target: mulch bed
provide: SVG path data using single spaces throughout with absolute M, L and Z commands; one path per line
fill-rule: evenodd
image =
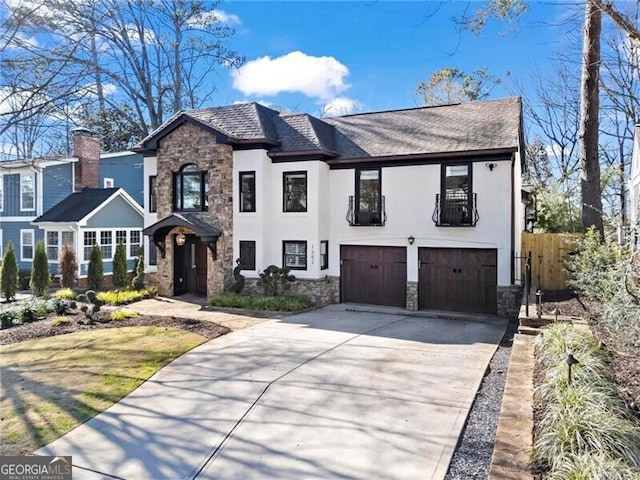
M 579 317 L 587 321 L 594 335 L 612 351 L 612 356 L 611 360 L 615 375 L 624 396 L 634 400 L 636 405 L 640 405 L 640 348 L 627 345 L 625 339 L 611 334 L 608 330 L 597 323 L 598 313 L 598 303 L 577 297 L 574 293 L 568 290 L 560 291 L 545 291 L 543 298 L 543 314 L 550 314 L 556 308 L 560 309 L 560 314 L 575 317 Z
M 6 345 L 30 339 L 48 337 L 81 331 L 134 326 L 158 326 L 168 328 L 176 328 L 195 333 L 210 340 L 229 333 L 230 329 L 213 322 L 174 317 L 144 315 L 134 318 L 108 322 L 97 322 L 88 326 L 78 322 L 84 318 L 84 314 L 65 316 L 72 322 L 53 326 L 51 321 L 53 317 L 21 325 L 17 325 L 7 329 L 0 330 L 0 345 Z

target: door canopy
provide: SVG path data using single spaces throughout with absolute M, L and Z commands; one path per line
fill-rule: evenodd
M 205 244 L 211 253 L 213 260 L 217 260 L 217 240 L 222 234 L 222 230 L 217 219 L 212 223 L 202 220 L 197 214 L 189 213 L 175 213 L 144 229 L 143 233 L 147 235 L 161 253 L 161 257 L 165 258 L 166 249 L 165 244 L 165 238 L 170 231 L 177 227 L 185 228 L 194 233 L 197 238 Z

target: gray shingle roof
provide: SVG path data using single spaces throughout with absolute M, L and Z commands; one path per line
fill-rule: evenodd
M 307 114 L 284 114 L 255 103 L 239 104 L 182 112 L 140 143 L 137 149 L 144 150 L 146 141 L 157 136 L 176 119 L 182 116 L 189 117 L 229 137 L 231 142 L 267 141 L 278 146 L 272 149 L 272 154 L 295 152 L 317 153 L 342 159 L 466 152 L 500 149 L 518 149 L 521 129 L 521 101 L 518 97 L 507 99 L 359 114 L 319 119 Z
M 382 112 L 324 119 L 329 124 L 334 126 L 337 132 L 336 137 L 337 150 L 341 157 L 354 158 L 437 153 L 509 148 L 517 148 L 519 139 L 521 103 L 519 98 L 508 99 Z
M 120 188 L 107 188 L 105 189 L 85 189 L 79 192 L 73 193 L 47 211 L 42 215 L 34 220 L 33 223 L 44 222 L 55 222 L 70 223 L 77 222 L 81 220 L 113 195 Z

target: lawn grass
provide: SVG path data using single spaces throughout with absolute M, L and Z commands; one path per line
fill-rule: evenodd
M 31 340 L 0 347 L 0 360 L 2 395 L 0 402 L 0 455 L 20 455 L 29 454 L 66 433 L 116 402 L 136 388 L 163 366 L 184 353 L 207 340 L 202 336 L 181 330 L 162 327 L 146 326 L 78 332 L 66 335 Z
M 252 297 L 239 295 L 231 292 L 223 292 L 210 298 L 209 305 L 225 308 L 240 308 L 249 310 L 264 311 L 299 312 L 310 308 L 314 305 L 307 297 L 296 295 L 289 295 L 265 297 Z

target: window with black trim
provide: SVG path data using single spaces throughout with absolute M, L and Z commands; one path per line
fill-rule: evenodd
M 378 169 L 356 169 L 356 203 L 355 207 L 356 217 L 356 224 L 361 225 L 379 225 L 383 224 L 382 208 L 381 171 L 378 167 Z
M 472 187 L 472 164 L 468 163 L 458 164 L 443 164 L 441 174 L 440 214 L 439 223 L 443 225 L 474 225 L 477 220 L 474 205 L 474 199 Z
M 256 253 L 256 241 L 239 241 L 240 259 L 240 265 L 243 270 L 256 270 L 256 263 L 255 259 Z
M 295 172 L 283 172 L 283 212 L 307 212 L 307 171 L 297 171 Z
M 326 240 L 320 242 L 320 268 L 321 270 L 330 268 L 329 267 L 329 257 L 328 246 L 329 242 Z
M 288 267 L 294 270 L 306 270 L 307 266 L 307 241 L 283 241 L 283 266 Z
M 256 192 L 255 179 L 255 171 L 251 171 L 247 172 L 239 172 L 240 196 L 240 212 L 256 212 L 256 200 L 255 196 Z
M 185 164 L 178 173 L 174 173 L 173 182 L 173 207 L 174 211 L 193 212 L 204 211 L 208 211 L 208 172 L 199 170 L 195 164 Z
M 154 175 L 149 177 L 149 212 L 157 212 L 157 176 Z

